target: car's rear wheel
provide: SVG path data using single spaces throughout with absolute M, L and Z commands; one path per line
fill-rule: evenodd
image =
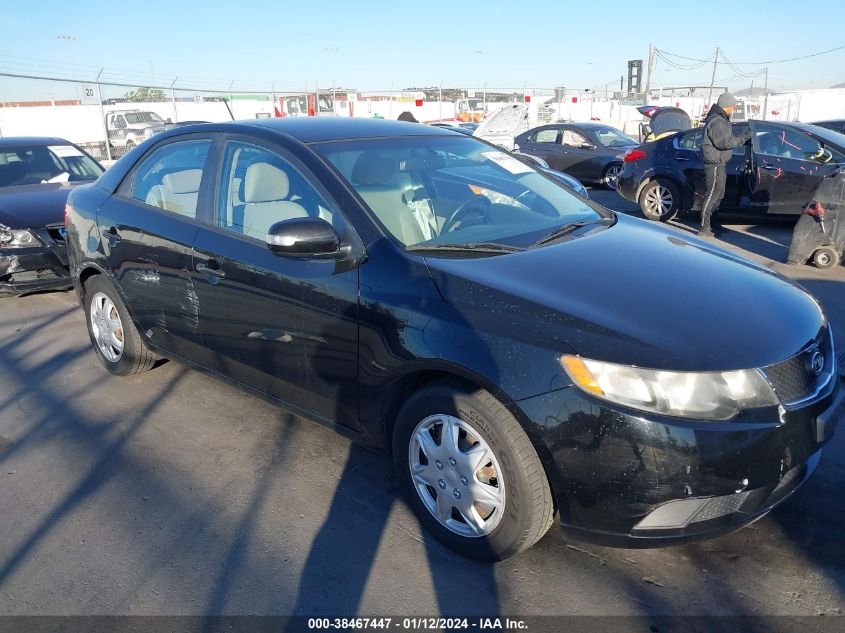
M 118 294 L 111 284 L 101 275 L 94 275 L 85 284 L 85 306 L 86 321 L 90 338 L 100 361 L 107 370 L 116 375 L 124 376 L 148 370 L 153 366 L 156 358 L 143 341 Z
M 427 385 L 410 396 L 399 413 L 393 435 L 393 451 L 395 464 L 412 507 L 424 526 L 446 545 L 464 555 L 481 560 L 501 560 L 528 548 L 544 535 L 552 523 L 554 511 L 551 493 L 546 475 L 534 447 L 512 414 L 487 391 L 465 387 L 455 382 L 443 381 Z
M 816 267 L 822 269 L 827 269 L 835 267 L 839 262 L 840 257 L 838 252 L 832 247 L 826 246 L 817 249 L 813 255 L 813 262 Z
M 602 177 L 602 183 L 607 189 L 616 190 L 619 176 L 623 168 L 622 164 L 618 163 L 611 163 L 606 167 Z
M 677 186 L 669 180 L 659 179 L 649 182 L 642 190 L 639 197 L 640 207 L 645 217 L 651 220 L 665 222 L 674 218 L 680 208 L 680 195 Z

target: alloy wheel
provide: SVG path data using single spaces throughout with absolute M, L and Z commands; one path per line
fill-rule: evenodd
M 124 348 L 124 332 L 120 315 L 113 301 L 104 292 L 97 292 L 91 300 L 90 317 L 90 322 L 93 336 L 98 347 L 105 358 L 111 362 L 116 363 L 121 359 Z
M 432 415 L 421 421 L 414 430 L 409 446 L 409 466 L 413 484 L 424 505 L 440 524 L 456 534 L 466 537 L 482 537 L 491 533 L 502 519 L 506 501 L 503 472 L 492 450 L 478 431 L 466 422 L 450 415 Z

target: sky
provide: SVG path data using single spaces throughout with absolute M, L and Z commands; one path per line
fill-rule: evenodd
M 498 0 L 446 1 L 321 0 L 300 2 L 255 0 L 221 1 L 145 0 L 141 2 L 82 0 L 69 5 L 66 0 L 4 0 L 0 20 L 0 72 L 69 76 L 90 81 L 104 67 L 103 78 L 131 78 L 139 83 L 165 85 L 251 89 L 301 90 L 305 85 L 342 86 L 364 90 L 400 89 L 415 86 L 535 88 L 618 89 L 620 76 L 627 74 L 627 60 L 648 58 L 649 43 L 668 54 L 704 60 L 710 58 L 718 46 L 735 67 L 718 64 L 715 83 L 735 90 L 762 85 L 763 76 L 745 77 L 763 66 L 743 63 L 796 57 L 845 45 L 845 2 L 822 0 L 800 3 L 777 0 L 735 2 L 575 2 L 545 3 Z M 845 81 L 845 49 L 801 61 L 769 64 L 769 88 L 777 90 L 823 88 Z M 714 65 L 669 56 L 674 65 L 658 58 L 651 86 L 708 85 Z M 9 100 L 16 84 L 0 76 L 0 100 Z

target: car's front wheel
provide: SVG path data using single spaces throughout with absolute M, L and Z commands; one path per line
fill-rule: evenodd
M 85 284 L 85 306 L 86 321 L 90 338 L 100 361 L 109 372 L 123 376 L 141 372 L 150 369 L 156 360 L 155 355 L 146 346 L 118 294 L 103 275 L 94 275 Z
M 646 218 L 656 221 L 666 222 L 674 218 L 680 208 L 680 194 L 678 188 L 673 182 L 663 179 L 658 179 L 650 182 L 642 189 L 639 198 L 640 207 Z
M 393 451 L 395 464 L 412 507 L 424 526 L 446 545 L 464 555 L 481 560 L 501 560 L 528 548 L 544 535 L 552 523 L 554 508 L 548 481 L 536 451 L 525 433 L 511 413 L 487 391 L 465 387 L 455 382 L 443 381 L 425 386 L 410 396 L 399 413 L 393 435 Z

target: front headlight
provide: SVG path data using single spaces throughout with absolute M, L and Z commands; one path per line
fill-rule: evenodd
M 772 388 L 759 371 L 754 369 L 719 372 L 677 372 L 639 368 L 565 355 L 561 357 L 561 363 L 566 372 L 576 385 L 585 391 L 600 398 L 629 407 L 663 415 L 706 420 L 728 420 L 744 410 L 768 406 L 777 406 L 779 402 Z
M 28 247 L 38 245 L 38 240 L 29 230 L 13 230 L 2 228 L 0 231 L 0 248 L 5 248 Z

